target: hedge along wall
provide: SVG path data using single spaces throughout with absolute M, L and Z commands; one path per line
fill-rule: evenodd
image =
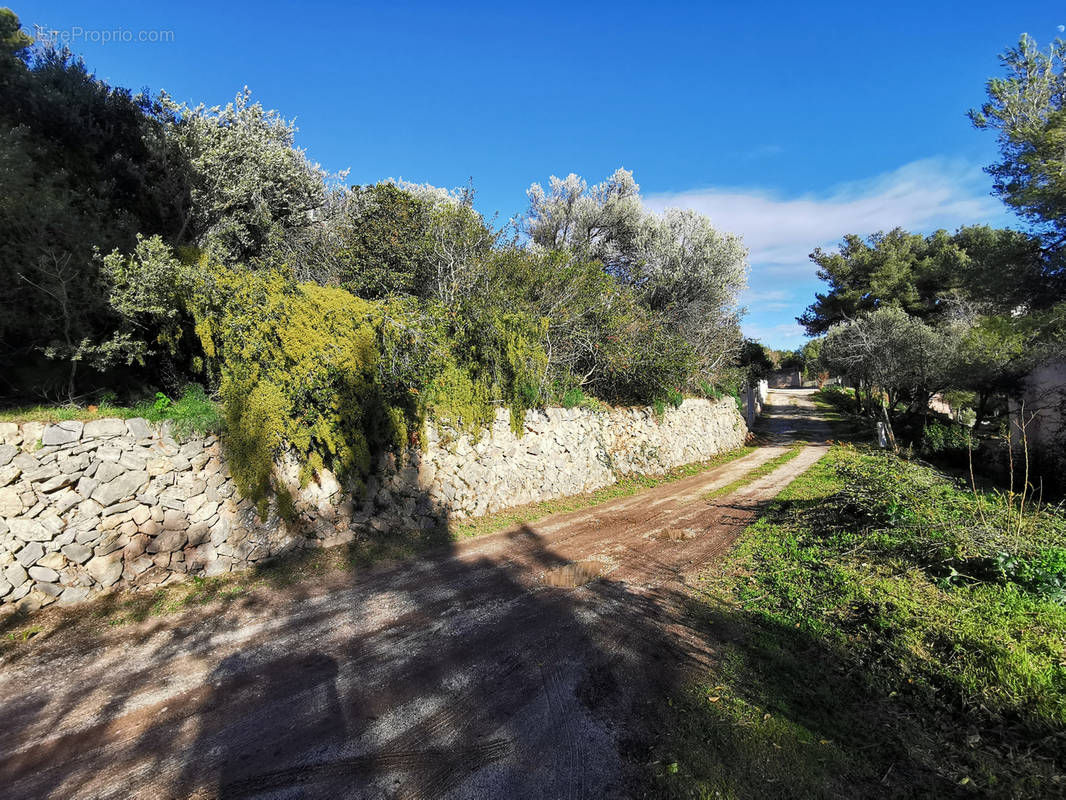
M 255 504 L 239 496 L 216 437 L 175 440 L 167 429 L 140 419 L 103 419 L 86 422 L 0 424 L 0 606 L 34 609 L 56 602 L 73 604 L 115 587 L 152 588 L 193 575 L 215 576 L 242 569 L 295 548 L 332 546 L 397 530 L 416 532 L 436 531 L 451 518 L 480 515 L 512 506 L 598 489 L 628 474 L 660 474 L 675 466 L 704 460 L 743 444 L 747 429 L 731 397 L 721 401 L 689 400 L 658 418 L 651 409 L 619 409 L 604 413 L 575 408 L 526 412 L 522 436 L 513 433 L 509 410 L 501 410 L 492 428 L 472 435 L 427 425 L 421 450 L 411 449 L 399 463 L 391 453 L 381 457 L 362 497 L 354 497 L 325 469 L 310 483 L 300 486 L 300 465 L 291 457 L 276 464 L 276 480 L 289 488 L 292 498 L 280 515 L 276 502 L 261 519 Z

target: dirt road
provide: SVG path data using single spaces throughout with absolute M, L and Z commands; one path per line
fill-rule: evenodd
M 214 797 L 313 798 L 612 798 L 630 796 L 630 779 L 644 752 L 635 719 L 693 666 L 714 663 L 713 636 L 686 612 L 691 579 L 727 549 L 764 503 L 825 453 L 823 446 L 808 446 L 793 461 L 729 495 L 710 501 L 704 496 L 781 453 L 799 429 L 808 438 L 824 438 L 826 430 L 801 392 L 774 392 L 765 430 L 778 442 L 718 469 L 616 501 L 456 545 L 446 552 L 278 591 L 260 591 L 236 603 L 88 635 L 73 628 L 10 649 L 0 661 L 0 786 L 5 797 L 120 798 Z

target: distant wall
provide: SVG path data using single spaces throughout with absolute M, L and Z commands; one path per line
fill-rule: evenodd
M 771 373 L 768 379 L 768 384 L 769 388 L 802 388 L 804 384 L 801 373 L 795 369 L 791 371 L 778 371 Z
M 657 417 L 651 409 L 618 409 L 603 414 L 575 408 L 527 412 L 522 437 L 511 431 L 508 411 L 499 411 L 495 424 L 477 436 L 426 427 L 422 450 L 412 450 L 399 464 L 391 454 L 380 459 L 378 474 L 359 497 L 352 497 L 327 470 L 307 486 L 299 486 L 299 465 L 285 458 L 276 466 L 277 479 L 291 488 L 296 501 L 288 520 L 280 518 L 275 504 L 262 520 L 251 502 L 238 496 L 217 438 L 208 436 L 178 442 L 169 432 L 142 419 L 102 419 L 86 422 L 0 424 L 0 605 L 35 608 L 53 603 L 76 603 L 112 587 L 158 587 L 192 574 L 214 576 L 249 567 L 293 548 L 331 546 L 397 529 L 433 529 L 453 518 L 476 516 L 513 506 L 598 489 L 627 474 L 660 474 L 675 466 L 704 460 L 742 444 L 747 431 L 732 397 L 716 402 L 691 399 Z

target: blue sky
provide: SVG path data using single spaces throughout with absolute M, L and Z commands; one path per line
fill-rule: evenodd
M 329 170 L 350 169 L 350 183 L 368 183 L 391 177 L 452 187 L 474 179 L 479 210 L 506 218 L 524 211 L 526 187 L 572 171 L 596 183 L 621 165 L 633 171 L 649 206 L 685 205 L 706 212 L 717 227 L 743 234 L 752 254 L 745 331 L 775 347 L 796 347 L 804 341 L 794 320 L 820 287 L 806 254 L 851 232 L 865 234 L 899 225 L 921 231 L 976 222 L 1019 225 L 992 196 L 982 168 L 997 155 L 993 136 L 971 129 L 964 112 L 983 101 L 985 79 L 999 73 L 998 55 L 1025 31 L 1045 45 L 1066 21 L 1062 2 L 884 3 L 454 3 L 100 3 L 44 1 L 13 5 L 24 26 L 67 31 L 72 45 L 103 78 L 133 88 L 165 89 L 179 100 L 223 104 L 247 84 L 262 103 L 298 120 L 300 145 Z M 167 31 L 168 42 L 103 41 L 101 31 Z

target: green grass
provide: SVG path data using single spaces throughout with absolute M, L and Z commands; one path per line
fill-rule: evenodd
M 1054 509 L 1022 513 L 998 494 L 975 495 L 931 469 L 885 454 L 838 447 L 787 488 L 764 517 L 746 532 L 729 558 L 705 582 L 692 611 L 717 633 L 718 666 L 682 688 L 659 708 L 652 735 L 657 742 L 649 769 L 650 797 L 920 797 L 970 795 L 1029 798 L 1060 796 L 1066 785 L 1066 609 L 1045 584 L 1027 583 L 1008 571 L 973 571 L 963 580 L 953 579 L 954 565 L 997 562 L 998 553 L 1029 563 L 1062 564 L 1047 556 L 1066 542 L 1066 518 Z
M 127 419 L 141 417 L 153 422 L 172 421 L 175 432 L 180 435 L 214 433 L 221 431 L 222 423 L 217 404 L 206 396 L 202 388 L 195 384 L 190 384 L 176 400 L 159 393 L 153 398 L 129 406 L 116 404 L 106 399 L 91 406 L 66 405 L 62 406 L 48 405 L 27 406 L 0 410 L 0 422 L 31 422 L 52 423 L 67 420 L 88 420 L 112 417 Z
M 820 416 L 830 423 L 835 437 L 844 440 L 857 441 L 871 437 L 872 422 L 854 411 L 854 394 L 852 390 L 835 387 L 828 387 L 812 394 L 811 398 L 820 412 Z
M 754 468 L 737 479 L 704 495 L 705 500 L 713 500 L 730 494 L 773 472 L 799 455 L 804 446 L 800 444 L 795 446 L 778 456 Z

